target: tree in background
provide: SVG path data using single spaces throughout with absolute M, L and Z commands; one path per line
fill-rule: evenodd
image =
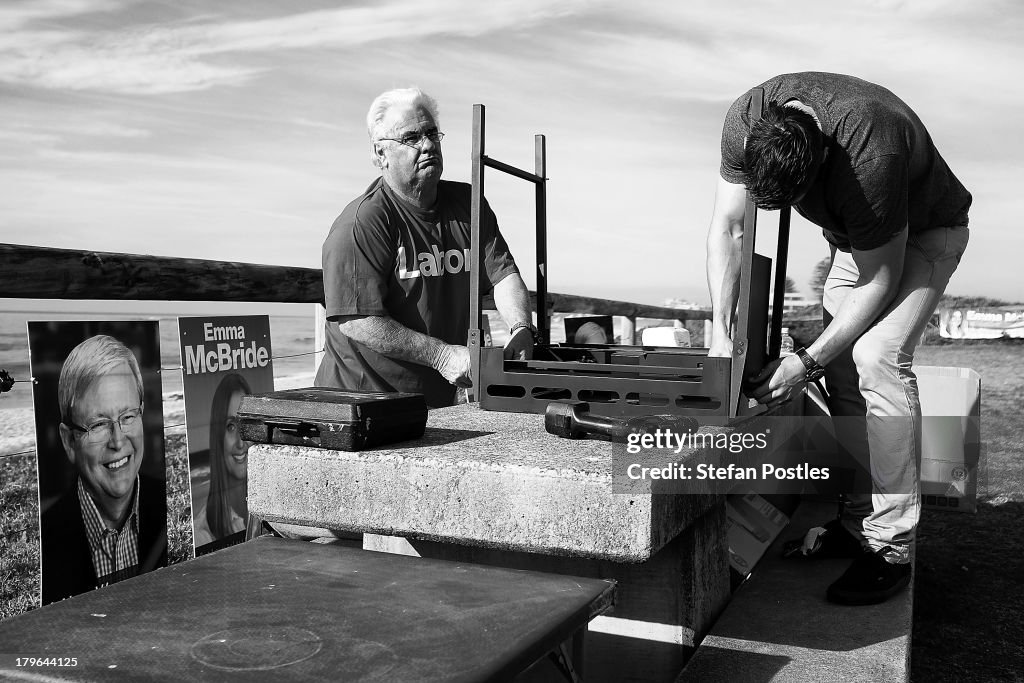
M 787 276 L 785 282 L 785 293 L 799 293 L 798 287 L 795 282 L 791 277 Z
M 812 297 L 819 305 L 823 300 L 823 293 L 824 287 L 831 264 L 831 257 L 825 257 L 815 265 L 809 284 L 812 293 Z
M 1019 303 L 1015 304 L 1001 299 L 979 296 L 966 296 L 943 294 L 939 304 L 939 308 L 977 308 L 1015 306 L 1022 305 Z

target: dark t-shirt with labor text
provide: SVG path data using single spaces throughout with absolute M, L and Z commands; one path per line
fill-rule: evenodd
M 423 393 L 430 407 L 452 405 L 456 388 L 429 366 L 389 358 L 342 334 L 335 323 L 343 315 L 386 316 L 411 329 L 452 344 L 466 345 L 469 322 L 471 219 L 471 189 L 468 184 L 440 181 L 436 203 L 430 210 L 422 210 L 401 199 L 379 178 L 336 219 L 323 246 L 322 257 L 327 322 L 325 356 L 317 373 L 316 385 L 367 391 L 395 391 Z M 485 294 L 506 276 L 519 272 L 489 206 L 484 202 L 481 241 L 485 268 L 480 287 Z
M 808 72 L 776 76 L 762 84 L 766 104 L 799 101 L 813 110 L 821 126 L 829 153 L 811 189 L 794 208 L 804 217 L 824 229 L 825 238 L 843 250 L 869 250 L 883 245 L 906 226 L 911 234 L 939 227 L 967 226 L 972 197 L 948 167 L 918 116 L 892 92 L 878 85 L 846 75 Z M 744 184 L 743 152 L 753 89 L 734 101 L 726 115 L 721 142 L 721 176 L 728 182 Z

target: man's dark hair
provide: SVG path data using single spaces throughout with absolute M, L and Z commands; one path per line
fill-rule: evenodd
M 758 208 L 775 209 L 791 205 L 809 186 L 820 168 L 824 154 L 823 136 L 812 116 L 798 109 L 769 103 L 759 120 L 751 122 L 744 152 L 744 169 L 747 189 Z

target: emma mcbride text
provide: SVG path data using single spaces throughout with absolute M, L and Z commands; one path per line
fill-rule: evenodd
M 204 344 L 184 347 L 185 355 L 185 374 L 206 373 L 262 367 L 266 367 L 270 359 L 270 353 L 266 347 L 258 345 L 255 340 L 247 342 L 244 325 L 226 326 L 215 326 L 210 322 L 203 325 Z M 216 342 L 208 346 L 209 342 Z
M 679 433 L 663 427 L 651 432 L 635 433 L 628 434 L 626 451 L 630 454 L 637 454 L 643 450 L 662 449 L 672 450 L 676 455 L 685 448 L 692 449 L 726 449 L 733 454 L 752 448 L 765 449 L 767 445 L 767 432 L 757 434 L 736 432 L 728 433 Z

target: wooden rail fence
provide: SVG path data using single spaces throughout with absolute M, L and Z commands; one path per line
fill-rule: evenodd
M 323 303 L 322 273 L 320 269 L 183 258 L 50 248 L 0 243 L 0 298 L 83 300 L 135 300 L 244 302 Z M 622 316 L 625 320 L 623 339 L 628 342 L 634 341 L 637 318 L 644 318 L 685 321 L 710 319 L 710 309 L 680 309 L 548 292 L 548 311 L 568 313 Z M 484 299 L 484 309 L 493 309 L 493 299 L 489 296 Z M 531 291 L 532 305 L 536 311 L 536 293 Z

